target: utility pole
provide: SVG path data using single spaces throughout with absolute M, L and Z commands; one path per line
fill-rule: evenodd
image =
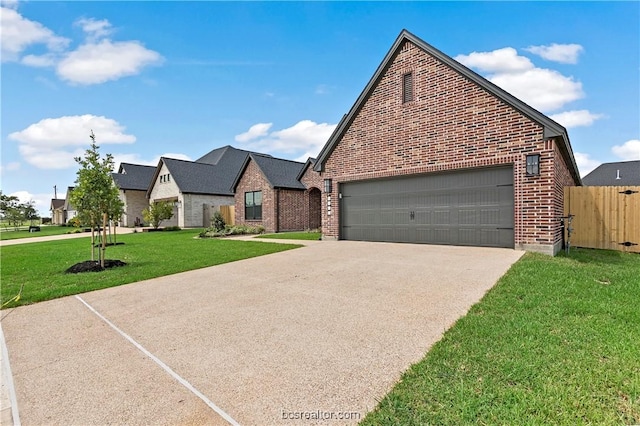
M 57 187 L 58 186 L 54 185 L 54 199 L 57 199 Z

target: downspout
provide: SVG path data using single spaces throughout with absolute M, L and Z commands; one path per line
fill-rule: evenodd
M 280 205 L 279 201 L 279 197 L 280 191 L 276 187 L 275 192 L 275 232 L 278 233 L 279 231 L 279 216 L 280 210 L 279 205 Z

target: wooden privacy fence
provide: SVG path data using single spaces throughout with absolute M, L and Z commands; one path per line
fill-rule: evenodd
M 235 206 L 231 205 L 223 205 L 221 206 L 220 207 L 220 211 L 227 225 L 235 225 Z
M 618 250 L 630 252 L 640 252 L 640 186 L 621 187 L 615 186 L 585 186 L 581 187 L 565 187 L 564 194 L 564 216 L 574 215 L 571 225 L 573 229 L 570 239 L 571 246 L 604 249 Z

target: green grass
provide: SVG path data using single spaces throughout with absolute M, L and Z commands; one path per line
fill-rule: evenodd
M 3 303 L 16 295 L 24 283 L 22 295 L 19 301 L 8 304 L 7 308 L 119 285 L 200 268 L 273 253 L 300 247 L 294 244 L 277 244 L 255 241 L 242 241 L 227 239 L 193 239 L 201 230 L 187 230 L 183 231 L 128 234 L 117 237 L 126 244 L 106 248 L 106 259 L 119 259 L 129 264 L 124 267 L 111 269 L 97 273 L 65 274 L 66 269 L 76 263 L 90 259 L 90 244 L 88 239 L 71 239 L 3 247 L 1 251 L 1 298 Z
M 568 256 L 551 257 L 529 253 L 513 266 L 491 291 L 461 319 L 433 346 L 424 359 L 410 368 L 395 387 L 363 421 L 363 425 L 489 425 L 512 424 L 517 425 L 640 424 L 640 255 L 609 251 L 577 249 Z
M 281 232 L 283 233 L 266 234 L 260 235 L 255 238 L 277 239 L 298 240 L 319 240 L 321 236 L 321 232 Z
M 0 240 L 11 240 L 16 239 L 37 237 L 59 235 L 73 232 L 76 228 L 53 225 L 40 225 L 41 231 L 39 232 L 28 232 L 28 226 L 16 231 L 11 228 L 7 230 L 0 230 Z M 90 233 L 86 234 L 90 236 Z

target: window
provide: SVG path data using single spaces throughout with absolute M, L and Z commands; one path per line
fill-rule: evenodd
M 411 102 L 414 98 L 413 87 L 413 73 L 408 73 L 403 75 L 402 88 L 402 99 L 403 103 Z
M 532 155 L 527 155 L 526 158 L 526 174 L 529 175 L 539 175 L 540 173 L 540 169 L 539 165 L 540 161 L 540 156 L 539 154 L 536 154 Z
M 165 183 L 170 181 L 170 174 L 166 174 L 164 175 L 160 175 L 160 183 Z
M 245 192 L 245 220 L 262 220 L 262 191 L 255 191 L 253 192 Z

